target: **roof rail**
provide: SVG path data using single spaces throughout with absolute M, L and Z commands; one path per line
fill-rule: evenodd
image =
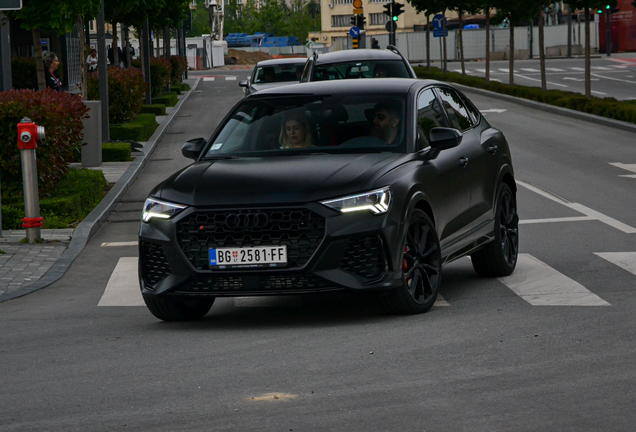
M 387 45 L 387 50 L 389 50 L 399 55 L 401 55 L 401 54 L 397 47 L 393 45 Z
M 318 58 L 318 50 L 314 50 L 313 54 L 312 56 L 314 61 L 316 61 Z

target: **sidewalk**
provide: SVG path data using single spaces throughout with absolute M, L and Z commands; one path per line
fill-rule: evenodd
M 191 90 L 179 96 L 179 101 L 176 106 L 166 109 L 166 116 L 157 116 L 158 128 L 151 138 L 146 142 L 141 143 L 143 147 L 141 152 L 132 152 L 134 160 L 130 162 L 106 162 L 99 167 L 89 168 L 101 170 L 108 182 L 115 184 L 102 201 L 75 229 L 63 229 L 41 230 L 42 242 L 33 244 L 21 243 L 26 237 L 26 230 L 3 230 L 0 239 L 0 302 L 16 298 L 45 287 L 57 281 L 66 271 L 75 258 L 80 253 L 91 236 L 104 222 L 109 214 L 136 177 L 138 172 L 145 163 L 146 158 L 152 151 L 182 104 L 196 87 L 200 81 L 196 78 L 183 81 L 191 85 Z M 72 163 L 71 168 L 81 167 L 81 163 Z

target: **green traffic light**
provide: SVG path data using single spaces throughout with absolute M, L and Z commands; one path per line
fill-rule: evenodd
M 606 5 L 606 9 L 610 9 L 610 5 Z
M 600 9 L 598 9 L 597 12 L 598 14 L 602 14 L 602 10 Z
M 398 17 L 396 16 L 394 16 L 393 15 L 392 20 L 396 22 L 397 20 L 398 22 Z

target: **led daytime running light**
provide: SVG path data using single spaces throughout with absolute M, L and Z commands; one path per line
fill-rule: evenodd
M 165 202 L 150 198 L 148 198 L 145 203 L 142 217 L 144 222 L 148 222 L 152 218 L 168 219 L 182 211 L 187 207 L 183 205 Z

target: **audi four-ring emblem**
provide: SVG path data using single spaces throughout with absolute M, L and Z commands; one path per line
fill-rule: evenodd
M 266 226 L 269 222 L 269 216 L 265 213 L 240 213 L 236 214 L 228 214 L 225 223 L 229 228 L 236 229 L 258 228 L 262 228 Z

